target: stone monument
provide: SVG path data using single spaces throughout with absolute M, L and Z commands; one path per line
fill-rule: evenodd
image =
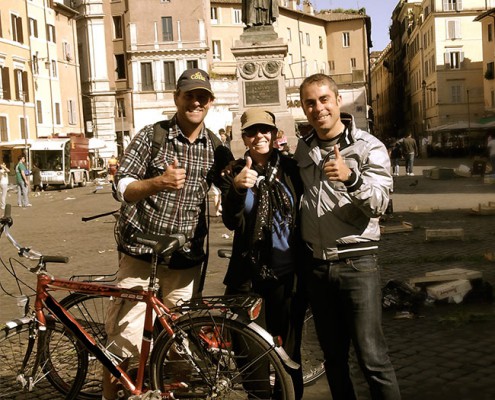
M 277 0 L 242 0 L 242 19 L 246 26 L 239 40 L 235 42 L 232 51 L 236 59 L 238 85 L 239 91 L 239 107 L 233 120 L 231 149 L 236 157 L 242 156 L 244 148 L 240 133 L 240 117 L 247 108 L 254 107 L 264 107 L 275 114 L 278 128 L 284 131 L 290 142 L 295 143 L 295 125 L 293 117 L 288 111 L 285 85 L 284 66 L 284 59 L 288 51 L 288 47 L 276 33 L 272 24 L 278 16 L 278 5 Z

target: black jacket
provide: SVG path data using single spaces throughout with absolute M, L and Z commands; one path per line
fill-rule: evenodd
M 229 264 L 227 273 L 223 283 L 229 287 L 238 287 L 252 280 L 250 262 L 246 255 L 251 245 L 254 228 L 255 218 L 247 218 L 244 212 L 247 190 L 237 191 L 233 185 L 233 179 L 242 169 L 245 165 L 245 159 L 239 159 L 234 162 L 231 174 L 225 174 L 219 187 L 222 193 L 222 218 L 225 225 L 229 230 L 235 231 L 233 244 L 232 255 Z M 290 239 L 291 249 L 295 249 L 294 254 L 298 255 L 304 253 L 298 249 L 302 248 L 302 242 L 300 238 L 299 207 L 300 199 L 303 192 L 303 187 L 296 161 L 287 156 L 280 154 L 280 159 L 279 178 L 286 186 L 289 190 L 293 199 L 296 202 L 295 207 L 296 213 L 295 220 L 296 222 L 291 235 Z M 295 264 L 299 265 L 300 263 L 297 259 Z

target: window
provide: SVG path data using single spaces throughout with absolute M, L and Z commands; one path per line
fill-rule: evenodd
M 47 24 L 46 27 L 47 37 L 47 41 L 49 41 L 53 43 L 56 43 L 55 27 L 53 25 Z
M 11 100 L 10 79 L 9 72 L 9 68 L 5 67 L 0 67 L 1 72 L 0 89 L 0 99 Z
M 166 61 L 162 64 L 164 65 L 165 90 L 175 90 L 176 88 L 176 79 L 175 66 L 175 62 L 173 61 Z
M 115 68 L 116 75 L 116 79 L 124 79 L 126 78 L 126 74 L 125 55 L 123 54 L 116 54 L 115 56 L 116 70 Z
M 356 58 L 351 58 L 350 62 L 351 64 L 351 69 L 355 69 L 356 67 Z
M 42 124 L 43 122 L 42 101 L 38 100 L 36 102 L 37 121 L 38 124 Z
M 236 24 L 242 24 L 242 19 L 241 10 L 239 9 L 234 9 L 233 12 L 233 23 Z
M 287 39 L 289 42 L 292 41 L 291 29 L 289 28 L 287 28 Z
M 162 40 L 165 41 L 173 41 L 173 34 L 172 17 L 162 17 Z
M 77 115 L 75 106 L 75 102 L 73 100 L 69 99 L 67 102 L 68 112 L 68 123 L 71 125 L 75 125 L 77 122 Z
M 461 37 L 461 25 L 460 20 L 449 20 L 445 23 L 447 23 L 447 39 L 453 40 L 462 38 Z
M 486 66 L 485 79 L 494 79 L 495 75 L 493 74 L 495 73 L 494 62 L 488 62 Z
M 494 108 L 495 106 L 495 92 L 493 89 L 491 92 L 491 108 Z M 1 116 L 0 118 L 0 123 L 1 121 Z M 0 130 L 1 128 L 1 123 L 0 125 Z M 2 140 L 4 140 L 3 138 L 2 136 Z
M 493 42 L 493 24 L 488 24 L 487 29 L 487 40 L 491 42 L 492 40 Z
M 348 32 L 344 32 L 342 33 L 343 41 L 343 47 L 349 47 L 350 45 L 350 33 Z
M 22 22 L 22 18 L 16 15 L 12 14 L 11 15 L 11 22 L 12 40 L 20 43 L 24 43 L 23 39 Z
M 196 60 L 187 60 L 186 65 L 188 70 L 189 69 L 194 68 L 198 68 L 198 61 Z
M 37 20 L 32 18 L 29 18 L 29 32 L 30 36 L 32 36 L 38 38 L 38 31 Z
M 57 71 L 57 61 L 55 60 L 51 60 L 51 69 L 52 77 L 56 77 L 58 76 Z
M 290 66 L 293 62 L 293 57 L 292 53 L 288 53 L 288 63 Z
M 29 100 L 28 81 L 27 72 L 19 69 L 14 69 L 14 74 L 15 100 L 24 101 L 28 102 Z
M 451 99 L 452 103 L 461 103 L 462 101 L 462 87 L 459 85 L 453 85 L 451 88 Z
M 213 40 L 212 42 L 212 46 L 213 60 L 216 61 L 220 61 L 221 59 L 221 42 L 218 40 Z
M 64 41 L 62 44 L 63 51 L 63 55 L 64 59 L 65 60 L 69 62 L 73 60 L 71 45 L 67 42 Z
M 4 142 L 8 141 L 8 132 L 7 127 L 8 129 L 7 121 L 7 117 L 3 116 L 0 116 L 0 139 L 3 143 Z
M 153 81 L 152 66 L 151 62 L 143 62 L 145 63 L 141 63 L 141 90 L 144 91 L 152 91 L 154 87 L 153 86 Z
M 323 37 L 321 36 L 319 36 L 319 48 L 322 49 L 323 49 Z
M 26 139 L 28 138 L 28 134 L 27 129 L 28 131 L 27 120 L 22 115 L 19 119 L 19 130 L 21 133 L 21 137 L 22 139 Z
M 117 98 L 117 114 L 118 118 L 124 118 L 126 117 L 125 106 L 125 100 L 122 98 Z
M 309 47 L 311 43 L 310 42 L 310 37 L 309 33 L 306 33 L 306 43 Z
M 329 63 L 329 70 L 331 71 L 335 71 L 335 62 L 334 60 L 330 60 Z
M 461 63 L 463 62 L 464 58 L 464 54 L 462 51 L 458 50 L 449 50 L 444 54 L 445 59 L 445 63 L 447 66 L 447 68 L 454 69 L 460 69 L 461 67 Z
M 462 0 L 443 0 L 443 11 L 458 11 L 462 10 Z
M 303 32 L 301 31 L 299 31 L 299 43 L 301 43 L 301 45 L 304 41 Z
M 219 22 L 219 11 L 218 7 L 211 7 L 211 24 L 218 24 Z
M 122 25 L 122 16 L 113 16 L 114 37 L 114 39 L 121 39 L 123 38 Z
M 60 103 L 55 103 L 55 124 L 57 125 L 61 125 L 61 116 Z

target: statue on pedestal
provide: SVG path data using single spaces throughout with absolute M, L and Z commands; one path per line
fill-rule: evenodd
M 255 26 L 264 26 L 271 25 L 275 22 L 279 15 L 278 4 L 278 0 L 242 0 L 242 20 L 248 28 Z

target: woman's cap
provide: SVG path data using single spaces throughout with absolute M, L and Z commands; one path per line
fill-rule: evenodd
M 270 112 L 260 108 L 249 108 L 242 114 L 241 119 L 241 130 L 244 130 L 254 125 L 259 124 L 271 126 L 276 128 L 275 119 L 275 115 Z

